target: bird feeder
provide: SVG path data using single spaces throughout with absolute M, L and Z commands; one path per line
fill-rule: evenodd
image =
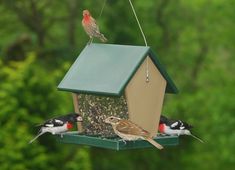
M 163 137 L 155 137 L 158 131 L 158 126 L 163 104 L 165 93 L 177 93 L 178 91 L 174 83 L 157 57 L 153 52 L 150 47 L 142 46 L 119 45 L 107 44 L 90 44 L 85 47 L 60 83 L 58 87 L 59 90 L 70 92 L 73 94 L 73 100 L 75 112 L 79 112 L 79 95 L 86 94 L 108 97 L 119 97 L 124 96 L 128 108 L 127 118 L 149 132 L 154 138 L 158 142 L 163 145 L 174 145 L 178 144 L 178 137 L 167 136 Z M 151 147 L 151 146 L 148 142 L 140 140 L 125 143 L 117 138 L 102 138 L 95 135 L 91 136 L 80 133 L 76 134 L 67 134 L 62 138 L 57 137 L 59 141 L 66 143 L 82 144 L 99 147 L 119 150 L 124 149 L 140 148 Z M 81 123 L 78 126 L 78 131 L 83 131 Z

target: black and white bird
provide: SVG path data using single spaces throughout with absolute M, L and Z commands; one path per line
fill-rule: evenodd
M 53 118 L 46 121 L 43 124 L 39 125 L 40 129 L 37 136 L 30 141 L 29 143 L 31 143 L 37 139 L 37 138 L 45 133 L 50 133 L 54 135 L 56 134 L 60 134 L 68 131 L 68 130 L 73 128 L 73 124 L 77 122 L 82 122 L 82 120 L 83 120 L 81 115 L 76 113 L 71 113 L 69 114 Z
M 193 137 L 203 143 L 204 143 L 204 141 L 192 134 L 190 131 L 193 127 L 193 126 L 183 121 L 179 120 L 168 119 L 168 118 L 162 115 L 161 115 L 158 129 L 160 133 L 168 135 L 178 135 L 176 136 L 184 135 L 188 135 Z

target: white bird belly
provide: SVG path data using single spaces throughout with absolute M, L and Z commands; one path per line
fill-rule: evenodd
M 182 135 L 183 135 L 185 130 L 175 129 L 171 129 L 170 127 L 166 126 L 165 127 L 165 134 L 170 135 L 179 135 L 177 136 Z
M 57 134 L 59 134 L 67 131 L 68 129 L 67 130 L 67 126 L 65 123 L 63 126 L 53 127 L 47 127 L 43 130 L 46 132 L 48 132 L 54 135 Z

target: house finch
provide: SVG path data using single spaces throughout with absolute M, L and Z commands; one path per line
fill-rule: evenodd
M 122 119 L 112 116 L 105 119 L 105 123 L 107 123 L 111 124 L 115 133 L 125 141 L 125 140 L 130 141 L 141 139 L 145 140 L 152 144 L 153 145 L 157 148 L 159 149 L 163 149 L 163 147 L 152 139 L 150 135 L 150 133 L 143 129 L 139 126 L 135 124 L 129 120 L 126 120 Z
M 56 134 L 60 134 L 66 132 L 70 129 L 73 128 L 73 123 L 77 122 L 81 122 L 82 121 L 82 117 L 78 114 L 76 113 L 72 113 L 70 114 L 69 114 L 50 119 L 44 122 L 44 123 L 40 125 L 39 124 L 40 128 L 38 135 L 29 142 L 30 143 L 31 143 L 35 140 L 40 136 L 45 133 L 48 132 L 54 135 Z
M 169 119 L 166 117 L 162 115 L 161 115 L 159 124 L 159 128 L 158 129 L 160 133 L 170 135 L 179 135 L 177 136 L 184 135 L 189 135 L 193 137 L 203 143 L 204 143 L 203 140 L 202 140 L 191 133 L 190 130 L 194 126 L 187 124 L 189 123 L 184 122 L 180 120 L 175 120 Z
M 102 42 L 106 42 L 107 40 L 101 32 L 100 34 L 99 28 L 97 24 L 95 19 L 93 18 L 88 10 L 84 10 L 83 12 L 83 16 L 82 25 L 85 31 L 88 35 L 90 37 L 89 44 L 92 42 L 93 38 L 94 37 L 99 38 Z

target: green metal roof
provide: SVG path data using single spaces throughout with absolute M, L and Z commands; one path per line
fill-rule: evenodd
M 151 51 L 150 47 L 142 46 L 119 45 L 107 44 L 90 44 L 85 47 L 58 86 L 59 90 L 82 93 L 91 94 L 111 95 L 116 96 L 120 96 L 125 88 L 129 81 L 135 73 L 147 55 L 149 55 L 158 69 L 166 80 L 167 82 L 166 92 L 171 93 L 177 93 L 178 91 L 174 83 L 169 76 L 163 66 L 159 61 L 154 53 Z

